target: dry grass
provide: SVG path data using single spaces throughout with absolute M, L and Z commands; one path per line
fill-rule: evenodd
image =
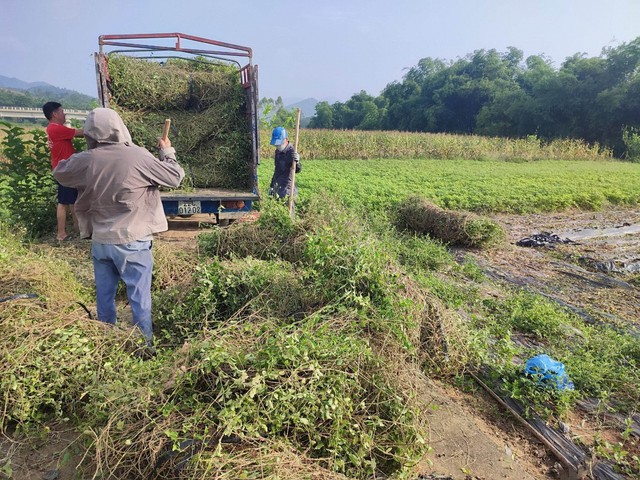
M 407 230 L 422 234 L 427 234 L 448 244 L 472 247 L 486 247 L 495 245 L 503 241 L 506 236 L 504 229 L 497 223 L 487 218 L 471 213 L 452 211 L 443 209 L 419 197 L 410 197 L 401 204 L 397 213 L 397 227 L 401 230 Z
M 336 480 L 348 478 L 320 466 L 321 461 L 310 458 L 277 439 L 257 438 L 227 438 L 212 433 L 208 438 L 183 442 L 176 448 L 164 432 L 181 426 L 185 419 L 175 415 L 165 418 L 147 418 L 142 414 L 132 423 L 132 417 L 124 411 L 117 411 L 96 439 L 96 449 L 95 470 L 105 479 L 137 478 L 152 479 L 203 479 L 235 480 L 241 478 L 249 479 L 316 480 Z M 124 430 L 117 425 L 126 422 Z
M 24 248 L 19 242 L 18 238 L 11 235 L 0 226 L 0 297 L 7 297 L 20 294 L 36 294 L 40 300 L 49 308 L 54 309 L 69 307 L 84 299 L 87 295 L 87 290 L 78 280 L 68 262 L 51 255 L 46 250 L 40 251 Z

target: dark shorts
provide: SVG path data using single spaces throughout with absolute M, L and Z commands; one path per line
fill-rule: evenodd
M 75 204 L 77 197 L 78 193 L 77 189 L 66 187 L 58 184 L 57 197 L 58 203 L 64 205 L 71 205 Z

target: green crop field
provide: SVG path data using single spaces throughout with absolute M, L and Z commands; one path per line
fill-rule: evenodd
M 446 208 L 486 212 L 512 212 L 517 213 L 554 211 L 573 208 L 599 210 L 608 205 L 634 205 L 640 203 L 640 164 L 615 161 L 555 161 L 512 162 L 498 161 L 402 159 L 352 160 L 303 160 L 303 172 L 295 177 L 302 204 L 311 194 L 323 191 L 341 198 L 347 206 L 382 209 L 401 201 L 409 195 L 418 195 Z M 266 191 L 273 171 L 273 160 L 264 158 L 259 168 L 260 185 Z

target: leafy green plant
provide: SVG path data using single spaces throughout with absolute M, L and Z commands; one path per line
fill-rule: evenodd
M 36 129 L 27 134 L 23 128 L 3 123 L 6 136 L 3 142 L 3 154 L 8 162 L 0 162 L 0 174 L 5 180 L 5 189 L 8 202 L 7 208 L 10 222 L 25 230 L 28 237 L 35 238 L 53 230 L 56 220 L 56 207 L 55 194 L 56 184 L 51 173 L 51 165 L 46 135 L 44 131 Z
M 570 323 L 570 316 L 559 307 L 540 296 L 526 292 L 516 292 L 503 302 L 495 302 L 491 300 L 486 300 L 485 305 L 490 307 L 492 314 L 499 316 L 501 322 L 506 322 L 513 328 L 521 332 L 534 334 L 537 338 L 546 339 L 561 337 L 565 334 L 562 326 Z
M 198 241 L 199 247 L 205 255 L 223 258 L 242 257 L 250 256 L 264 260 L 280 258 L 289 261 L 296 261 L 302 254 L 302 247 L 304 227 L 293 222 L 290 217 L 287 206 L 283 203 L 268 197 L 260 201 L 260 216 L 256 222 L 233 225 L 229 228 L 221 229 L 213 229 L 209 232 L 199 236 Z
M 529 376 L 524 374 L 521 368 L 511 366 L 506 369 L 507 374 L 503 374 L 503 380 L 502 389 L 512 398 L 522 401 L 525 408 L 525 414 L 528 416 L 534 412 L 546 419 L 553 417 L 560 418 L 565 416 L 570 410 L 576 398 L 576 394 L 573 390 L 565 389 L 558 389 L 540 382 L 536 376 Z
M 626 147 L 626 158 L 633 162 L 640 162 L 640 128 L 630 127 L 632 126 L 627 126 L 623 128 L 622 134 L 622 138 L 624 143 Z
M 596 433 L 592 449 L 597 456 L 610 460 L 614 463 L 616 470 L 623 474 L 627 475 L 631 478 L 637 478 L 640 474 L 640 455 L 633 454 L 627 450 L 627 440 L 613 443 L 606 440 L 598 433 Z
M 408 397 L 398 392 L 382 374 L 384 363 L 354 326 L 339 317 L 313 316 L 293 325 L 279 325 L 255 315 L 250 322 L 232 321 L 185 346 L 176 358 L 182 366 L 161 396 L 146 409 L 147 420 L 161 428 L 140 429 L 140 413 L 124 406 L 114 414 L 120 420 L 111 424 L 103 433 L 110 435 L 100 453 L 115 462 L 138 456 L 151 445 L 169 442 L 175 452 L 186 442 L 198 442 L 203 445 L 203 457 L 224 448 L 216 438 L 230 437 L 247 446 L 255 439 L 262 441 L 281 439 L 325 465 L 328 469 L 346 474 L 351 478 L 368 478 L 378 472 L 387 474 L 402 473 L 427 447 L 413 406 Z M 131 449 L 113 449 L 130 438 Z
M 173 291 L 157 293 L 155 328 L 164 332 L 163 336 L 173 343 L 197 336 L 202 330 L 217 328 L 220 323 L 234 316 L 249 318 L 255 314 L 272 315 L 286 322 L 300 317 L 320 303 L 314 290 L 307 284 L 305 272 L 296 270 L 293 264 L 279 260 L 261 260 L 249 257 L 232 261 L 215 261 L 196 267 L 190 291 L 182 294 L 183 286 Z

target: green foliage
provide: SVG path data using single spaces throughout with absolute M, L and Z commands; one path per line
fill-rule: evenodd
M 385 101 L 381 96 L 377 99 L 369 95 L 364 90 L 355 94 L 345 103 L 338 102 L 330 106 L 327 102 L 319 102 L 316 106 L 316 113 L 309 124 L 309 128 L 333 128 L 341 130 L 347 129 L 366 130 L 379 130 L 385 113 Z
M 0 105 L 7 106 L 41 108 L 47 101 L 55 101 L 60 103 L 70 109 L 78 109 L 85 110 L 95 108 L 97 105 L 96 99 L 92 97 L 70 90 L 43 86 L 30 88 L 28 91 L 0 88 Z
M 507 374 L 503 373 L 503 383 L 502 388 L 510 397 L 523 402 L 525 406 L 525 416 L 530 416 L 533 411 L 542 417 L 548 419 L 552 417 L 565 417 L 570 410 L 577 396 L 575 392 L 567 389 L 563 390 L 558 389 L 547 386 L 538 381 L 535 377 L 530 377 L 525 375 L 521 368 L 514 368 Z
M 0 422 L 0 431 L 6 431 L 10 425 L 18 425 L 24 429 L 55 419 L 73 416 L 79 419 L 88 418 L 92 422 L 102 423 L 108 419 L 110 409 L 119 404 L 129 404 L 136 399 L 137 394 L 132 387 L 137 376 L 146 376 L 145 382 L 153 380 L 148 374 L 150 365 L 143 365 L 126 351 L 121 350 L 121 344 L 126 338 L 123 334 L 117 335 L 93 324 L 86 325 L 86 319 L 80 319 L 63 327 L 46 320 L 47 313 L 34 309 L 30 318 L 19 314 L 5 318 L 0 329 L 3 337 L 3 358 L 0 379 L 0 387 L 4 393 L 4 414 Z
M 299 271 L 297 277 L 304 280 L 304 290 L 315 293 L 310 296 L 325 304 L 335 304 L 344 307 L 368 310 L 374 308 L 388 308 L 396 283 L 386 267 L 390 259 L 378 241 L 358 219 L 339 209 L 339 205 L 321 202 L 310 205 L 302 222 L 292 223 L 284 206 L 278 202 L 272 200 L 263 203 L 260 219 L 253 224 L 241 224 L 200 236 L 200 245 L 204 252 L 224 258 L 230 258 L 251 256 L 263 259 L 280 259 L 294 263 Z
M 625 433 L 628 429 L 622 434 L 623 441 L 613 443 L 604 439 L 599 432 L 596 433 L 593 451 L 598 457 L 607 459 L 615 465 L 616 471 L 625 475 L 629 478 L 636 478 L 640 476 L 640 455 L 633 454 L 629 451 L 634 448 L 634 444 L 638 441 L 629 441 L 628 437 L 625 439 Z
M 497 317 L 502 324 L 524 333 L 530 333 L 541 339 L 553 339 L 563 335 L 563 326 L 570 323 L 570 315 L 557 306 L 540 296 L 525 292 L 518 292 L 501 303 L 486 299 L 485 304 L 489 308 L 489 313 Z
M 26 231 L 28 237 L 35 238 L 46 234 L 55 227 L 56 217 L 56 184 L 51 173 L 51 163 L 46 134 L 41 130 L 34 130 L 28 134 L 22 128 L 4 123 L 3 131 L 6 135 L 3 141 L 2 152 L 8 162 L 0 162 L 0 177 L 4 178 L 7 203 L 5 207 L 9 212 L 9 221 Z
M 414 272 L 421 272 L 435 270 L 439 270 L 440 268 L 447 267 L 453 263 L 453 256 L 449 251 L 440 241 L 432 239 L 428 237 L 408 234 L 404 234 L 395 238 L 391 246 L 395 251 L 399 262 L 408 270 Z
M 303 262 L 308 271 L 312 283 L 323 298 L 336 299 L 345 305 L 358 308 L 368 308 L 375 307 L 383 309 L 389 305 L 390 294 L 393 290 L 395 283 L 386 268 L 390 257 L 381 247 L 379 241 L 373 236 L 369 235 L 367 229 L 360 226 L 356 220 L 348 215 L 339 215 L 331 208 L 322 207 L 315 213 L 320 216 L 331 215 L 326 223 L 307 233 Z
M 198 335 L 202 330 L 215 328 L 222 322 L 235 315 L 250 317 L 257 314 L 274 316 L 286 320 L 307 311 L 318 302 L 312 288 L 306 288 L 304 273 L 296 270 L 292 264 L 278 260 L 260 260 L 250 257 L 229 262 L 214 262 L 196 267 L 191 290 L 185 294 L 178 291 L 162 294 L 156 303 L 156 314 L 155 328 L 164 332 L 164 336 L 171 342 L 175 343 Z
M 244 437 L 267 436 L 286 436 L 298 449 L 308 451 L 312 457 L 322 458 L 335 470 L 357 478 L 364 478 L 377 470 L 388 473 L 398 470 L 405 462 L 402 458 L 411 458 L 424 448 L 419 433 L 411 429 L 414 412 L 409 409 L 405 399 L 393 394 L 393 389 L 378 373 L 382 365 L 365 341 L 347 330 L 322 318 L 318 324 L 312 320 L 297 326 L 283 327 L 272 331 L 247 327 L 244 335 L 262 339 L 256 344 L 240 349 L 229 343 L 233 338 L 220 338 L 215 345 L 201 343 L 192 354 L 200 366 L 199 371 L 185 377 L 171 396 L 177 399 L 191 399 L 186 403 L 176 403 L 175 407 L 182 411 L 193 410 L 223 426 L 225 435 L 236 434 Z M 197 423 L 201 425 L 206 421 L 201 417 Z M 194 393 L 186 396 L 185 391 Z M 203 411 L 201 405 L 208 405 Z
M 586 325 L 560 307 L 537 295 L 524 292 L 516 292 L 501 301 L 487 300 L 483 302 L 487 310 L 487 317 L 477 325 L 481 328 L 490 330 L 494 334 L 502 331 L 508 344 L 512 334 L 523 334 L 539 343 L 540 350 L 519 351 L 520 358 L 545 353 L 564 364 L 568 374 L 576 388 L 575 394 L 565 394 L 557 398 L 558 413 L 563 413 L 576 398 L 589 396 L 604 399 L 615 397 L 618 405 L 624 408 L 637 404 L 640 400 L 640 339 L 632 335 L 607 328 Z M 527 392 L 534 398 L 541 398 L 528 383 L 520 379 L 520 373 L 511 373 L 512 387 L 521 392 Z M 515 351 L 512 346 L 501 353 L 494 350 L 502 359 L 491 360 L 500 365 L 510 365 L 507 370 L 514 367 L 509 363 Z M 548 408 L 543 402 L 539 402 L 540 408 Z M 506 359 L 503 352 L 509 352 Z
M 331 471 L 345 473 L 351 478 L 367 478 L 375 474 L 400 475 L 408 473 L 410 466 L 425 450 L 424 434 L 411 399 L 397 391 L 384 373 L 384 362 L 351 324 L 327 317 L 310 317 L 298 324 L 282 326 L 260 317 L 254 317 L 248 322 L 229 322 L 214 332 L 209 332 L 183 347 L 174 358 L 182 367 L 172 373 L 159 399 L 154 399 L 140 411 L 124 406 L 113 412 L 113 420 L 103 432 L 104 444 L 101 450 L 109 469 L 137 464 L 139 474 L 147 477 L 160 466 L 139 461 L 142 452 L 149 451 L 151 445 L 165 445 L 168 451 L 181 452 L 183 444 L 196 443 L 203 446 L 186 466 L 185 478 L 210 478 L 211 472 L 206 473 L 207 459 L 214 457 L 216 465 L 224 465 L 228 460 L 223 438 L 235 438 L 245 452 L 255 442 L 283 442 Z M 270 471 L 270 456 L 277 452 L 266 452 L 261 462 Z
M 634 162 L 640 162 L 640 128 L 628 127 L 623 128 L 622 138 L 624 143 L 626 147 L 626 158 Z
M 327 101 L 317 102 L 315 109 L 315 114 L 311 120 L 308 127 L 310 128 L 325 129 L 334 129 L 333 116 L 333 110 Z
M 217 256 L 221 258 L 244 257 L 250 256 L 264 260 L 280 258 L 290 261 L 296 261 L 302 254 L 302 239 L 303 231 L 300 225 L 293 222 L 290 217 L 287 205 L 282 202 L 263 195 L 260 205 L 260 216 L 257 222 L 247 224 L 235 225 L 225 229 L 215 229 L 198 237 L 198 244 L 203 253 L 210 256 Z
M 259 121 L 260 128 L 270 130 L 265 135 L 265 140 L 270 141 L 271 135 L 271 130 L 276 127 L 281 126 L 290 132 L 294 132 L 296 124 L 296 119 L 297 115 L 295 109 L 287 110 L 284 106 L 283 100 L 280 96 L 275 100 L 265 97 L 260 100 L 258 107 L 260 112 Z

